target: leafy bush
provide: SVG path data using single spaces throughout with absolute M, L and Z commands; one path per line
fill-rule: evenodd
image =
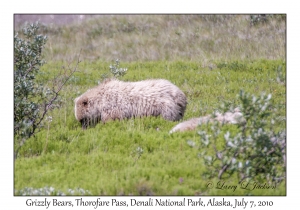
M 27 139 L 34 135 L 38 128 L 42 126 L 43 120 L 50 109 L 54 107 L 54 103 L 57 99 L 60 91 L 72 74 L 76 71 L 79 61 L 77 61 L 76 67 L 72 70 L 66 69 L 53 79 L 53 85 L 51 89 L 42 84 L 38 84 L 36 81 L 36 77 L 39 72 L 40 68 L 45 62 L 42 58 L 42 51 L 47 40 L 47 37 L 38 33 L 39 27 L 39 23 L 37 23 L 28 25 L 23 28 L 21 37 L 17 32 L 14 37 L 14 123 L 15 153 L 15 159 L 17 156 L 18 151 Z
M 42 51 L 47 40 L 47 37 L 42 35 L 37 34 L 39 28 L 38 24 L 32 24 L 22 30 L 24 39 L 20 37 L 18 33 L 14 36 L 14 132 L 16 143 L 21 146 L 25 141 L 28 138 L 33 134 L 39 119 L 39 111 L 38 98 L 43 98 L 44 96 L 43 90 L 44 90 L 43 86 L 34 84 L 35 76 L 39 69 L 44 63 L 41 57 Z
M 119 68 L 120 64 L 120 62 L 118 58 L 115 62 L 115 64 L 111 65 L 110 66 L 110 70 L 112 74 L 116 77 L 121 77 L 125 75 L 127 71 L 127 68 Z
M 120 61 L 121 60 L 117 59 L 115 60 L 115 64 L 110 64 L 109 68 L 110 70 L 110 72 L 109 73 L 105 73 L 101 75 L 102 80 L 106 79 L 107 78 L 119 78 L 124 76 L 127 72 L 127 68 L 120 68 Z M 97 82 L 100 83 L 100 81 Z
M 286 144 L 286 134 L 285 129 L 279 128 L 283 121 L 285 124 L 285 119 L 277 115 L 276 109 L 272 103 L 271 99 L 271 95 L 262 94 L 258 97 L 252 96 L 248 93 L 241 91 L 239 97 L 241 103 L 240 107 L 244 117 L 245 121 L 237 125 L 237 131 L 224 131 L 223 125 L 218 123 L 201 125 L 201 131 L 199 131 L 201 148 L 207 148 L 200 155 L 203 159 L 208 170 L 205 174 L 211 178 L 216 176 L 220 179 L 231 177 L 233 174 L 237 174 L 240 181 L 247 179 L 275 181 L 280 181 L 285 178 L 286 164 L 286 156 L 285 152 Z

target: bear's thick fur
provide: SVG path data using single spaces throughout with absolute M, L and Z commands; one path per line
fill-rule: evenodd
M 235 108 L 233 112 L 228 111 L 223 114 L 217 112 L 214 117 L 210 115 L 197 118 L 193 118 L 186 121 L 180 123 L 171 129 L 169 133 L 177 132 L 177 131 L 181 132 L 183 131 L 194 130 L 199 124 L 206 123 L 210 122 L 217 121 L 221 123 L 231 124 L 235 124 L 244 122 L 244 119 L 242 114 L 239 109 L 240 108 Z
M 108 79 L 94 88 L 91 89 L 74 100 L 75 104 L 75 116 L 77 120 L 81 122 L 84 129 L 89 125 L 101 121 L 105 123 L 109 120 L 123 119 L 135 117 L 148 116 L 157 116 L 161 115 L 165 120 L 176 121 L 183 118 L 187 103 L 186 95 L 176 86 L 167 80 L 161 79 L 154 79 L 135 82 L 125 82 L 114 79 Z

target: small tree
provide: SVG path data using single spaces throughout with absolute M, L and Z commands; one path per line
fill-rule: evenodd
M 60 73 L 55 79 L 54 77 L 52 88 L 45 87 L 44 85 L 36 83 L 36 76 L 39 72 L 40 68 L 45 62 L 42 58 L 42 51 L 47 41 L 47 37 L 38 33 L 39 27 L 40 27 L 38 23 L 25 26 L 22 31 L 21 38 L 17 32 L 14 37 L 14 128 L 15 150 L 15 159 L 17 156 L 18 151 L 27 139 L 34 135 L 41 126 L 44 118 L 58 97 L 59 93 L 68 80 L 76 70 L 79 63 L 78 59 L 74 69 L 69 68 Z
M 279 122 L 286 119 L 279 116 L 271 101 L 271 95 L 262 94 L 261 96 L 257 97 L 241 91 L 239 97 L 241 103 L 240 107 L 244 117 L 245 121 L 237 125 L 237 132 L 223 131 L 223 139 L 221 134 L 223 125 L 216 122 L 212 124 L 201 125 L 200 138 L 201 149 L 206 148 L 200 155 L 203 159 L 208 170 L 206 174 L 211 178 L 216 176 L 220 179 L 228 178 L 236 173 L 241 181 L 247 178 L 259 180 L 280 181 L 285 178 L 286 164 L 286 155 L 285 151 L 286 147 L 286 133 L 284 128 L 276 129 L 275 126 Z M 224 141 L 223 145 L 220 150 L 220 141 Z

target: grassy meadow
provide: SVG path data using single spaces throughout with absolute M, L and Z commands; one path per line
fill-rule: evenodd
M 120 79 L 127 81 L 137 81 L 152 78 L 164 78 L 178 86 L 187 95 L 188 103 L 183 120 L 210 114 L 224 102 L 238 106 L 237 95 L 241 89 L 252 94 L 271 93 L 274 102 L 279 108 L 278 113 L 285 116 L 286 110 L 286 88 L 285 84 L 286 64 L 286 24 L 284 16 L 280 15 L 271 16 L 266 22 L 252 24 L 250 15 L 98 15 L 85 17 L 80 21 L 62 25 L 49 24 L 41 26 L 41 32 L 49 37 L 44 50 L 44 57 L 47 62 L 41 69 L 36 80 L 50 87 L 52 79 L 61 71 L 62 66 L 74 66 L 77 56 L 81 50 L 79 69 L 70 79 L 61 92 L 58 107 L 50 111 L 46 116 L 51 116 L 53 120 L 45 119 L 44 125 L 35 136 L 27 140 L 20 150 L 17 158 L 14 162 L 14 183 L 15 195 L 21 195 L 23 190 L 27 188 L 37 189 L 47 187 L 51 187 L 66 194 L 70 194 L 69 189 L 84 189 L 88 195 L 286 195 L 286 183 L 283 182 L 274 189 L 258 189 L 250 191 L 241 188 L 236 176 L 224 181 L 229 185 L 238 185 L 237 189 L 218 189 L 218 179 L 209 180 L 202 176 L 206 169 L 203 161 L 198 155 L 202 149 L 190 146 L 187 141 L 191 140 L 198 145 L 200 140 L 198 130 L 169 134 L 170 129 L 179 122 L 166 121 L 160 117 L 148 117 L 109 122 L 105 124 L 100 123 L 84 131 L 74 115 L 74 99 L 103 80 L 103 76 L 109 72 L 109 67 L 117 59 L 121 59 L 120 67 L 128 69 L 127 74 Z M 209 182 L 215 183 L 212 189 L 206 188 Z M 285 121 L 276 126 L 285 129 Z M 227 125 L 228 129 L 235 130 L 235 125 Z M 22 25 L 15 25 L 15 31 L 19 31 Z

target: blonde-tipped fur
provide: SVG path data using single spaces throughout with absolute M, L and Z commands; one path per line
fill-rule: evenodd
M 81 122 L 83 127 L 96 122 L 101 121 L 105 123 L 109 120 L 123 119 L 135 117 L 148 116 L 157 116 L 161 115 L 165 120 L 176 121 L 182 119 L 185 111 L 187 102 L 185 94 L 176 86 L 167 80 L 161 79 L 155 79 L 136 82 L 125 82 L 114 79 L 108 79 L 96 87 L 89 90 L 74 100 L 75 104 L 75 116 L 77 120 Z
M 242 114 L 238 108 L 237 108 L 232 112 L 228 111 L 223 114 L 219 113 L 216 113 L 214 117 L 210 115 L 202 117 L 189 119 L 189 120 L 182 122 L 178 124 L 170 130 L 170 133 L 177 132 L 181 132 L 191 130 L 195 130 L 198 125 L 200 124 L 217 121 L 221 123 L 234 124 L 244 122 L 244 119 Z

